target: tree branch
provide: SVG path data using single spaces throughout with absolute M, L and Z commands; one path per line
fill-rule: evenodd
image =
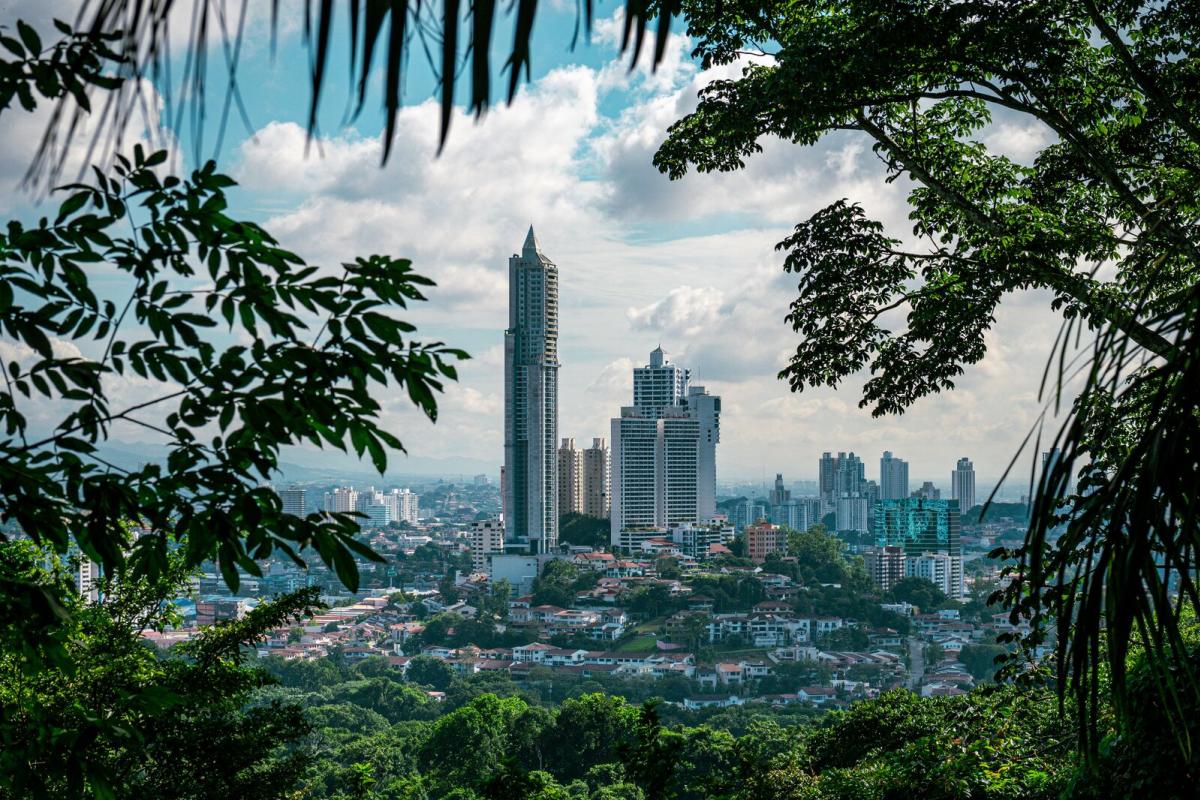
M 131 406 L 116 414 L 108 415 L 101 420 L 102 424 L 128 418 L 128 415 L 138 410 L 187 394 L 189 390 L 186 388 L 169 394 Z M 84 425 L 80 423 L 68 428 L 57 432 L 51 436 L 20 448 L 17 452 L 27 452 L 54 443 L 63 437 L 82 429 Z
M 1198 145 L 1200 145 L 1200 129 L 1184 114 L 1179 109 L 1160 88 L 1154 78 L 1140 67 L 1125 42 L 1100 11 L 1093 0 L 1083 0 L 1089 15 L 1103 37 L 1112 47 L 1140 89 L 1153 101 L 1164 109 L 1169 117 Z
M 1059 264 L 1030 259 L 1030 278 L 1083 303 L 1103 319 L 1112 324 L 1141 346 L 1165 358 L 1175 355 L 1176 346 L 1157 332 L 1145 326 L 1128 310 L 1089 291 L 1086 278 L 1065 270 Z M 955 190 L 938 180 L 879 126 L 860 111 L 856 116 L 860 128 L 890 151 L 914 177 L 962 212 L 977 225 L 995 235 L 1001 236 L 1007 234 L 994 220 Z

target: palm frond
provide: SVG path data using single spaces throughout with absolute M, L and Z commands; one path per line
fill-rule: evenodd
M 210 47 L 222 58 L 226 79 L 216 142 L 220 149 L 230 115 L 235 112 L 249 131 L 254 126 L 238 86 L 238 75 L 249 0 L 194 0 L 190 12 L 178 0 L 85 0 L 72 26 L 99 41 L 113 37 L 111 67 L 120 81 L 116 88 L 89 87 L 91 93 L 107 92 L 102 104 L 81 104 L 66 96 L 56 106 L 26 177 L 27 184 L 53 185 L 66 164 L 70 144 L 88 127 L 93 131 L 87 161 L 117 152 L 138 111 L 152 110 L 155 91 L 164 104 L 161 127 L 148 118 L 142 122 L 161 146 L 185 134 L 197 163 L 205 159 Z M 511 104 L 523 79 L 531 78 L 533 32 L 538 0 L 517 0 L 500 8 L 495 0 L 472 0 L 465 10 L 460 0 L 444 0 L 439 5 L 419 0 L 304 0 L 304 42 L 309 58 L 309 95 L 306 118 L 309 137 L 316 136 L 323 89 L 329 79 L 329 57 L 339 35 L 347 35 L 350 57 L 348 80 L 352 101 L 345 120 L 353 120 L 366 106 L 369 79 L 377 53 L 382 51 L 384 78 L 379 97 L 384 116 L 383 162 L 392 155 L 410 50 L 418 44 L 429 60 L 441 106 L 439 147 L 444 146 L 452 122 L 455 87 L 462 75 L 469 84 L 469 108 L 478 118 L 490 108 L 493 73 L 489 52 L 501 18 L 512 18 L 513 42 L 503 68 L 508 71 L 507 100 Z M 626 0 L 624 51 L 632 49 L 632 62 L 637 62 L 648 25 L 658 19 L 653 59 L 655 67 L 664 56 L 672 17 L 682 9 L 680 0 L 649 3 L 645 0 Z M 186 53 L 171 53 L 171 32 L 183 20 L 189 20 Z M 594 13 L 593 0 L 580 0 L 576 24 L 590 33 Z M 273 54 L 282 13 L 279 0 L 272 0 L 269 12 Z M 339 14 L 345 14 L 345 28 L 338 25 Z M 99 116 L 89 109 L 99 105 Z
M 1185 655 L 1182 619 L 1200 607 L 1196 568 L 1200 553 L 1200 522 L 1197 518 L 1200 480 L 1200 286 L 1193 286 L 1167 314 L 1151 317 L 1144 302 L 1136 309 L 1149 325 L 1173 344 L 1168 355 L 1151 357 L 1115 327 L 1100 331 L 1086 356 L 1086 374 L 1076 402 L 1047 445 L 1060 453 L 1034 480 L 1030 527 L 1018 557 L 1008 597 L 1014 619 L 1029 618 L 1037 631 L 1052 628 L 1057 636 L 1056 673 L 1061 698 L 1072 698 L 1079 714 L 1084 751 L 1093 754 L 1098 744 L 1098 716 L 1103 694 L 1109 691 L 1119 713 L 1132 714 L 1127 695 L 1127 660 L 1134 646 L 1143 648 L 1182 753 L 1190 754 L 1195 744 L 1187 738 L 1186 711 L 1200 702 L 1200 678 Z M 1050 361 L 1059 360 L 1059 375 L 1045 389 L 1061 396 L 1065 382 L 1062 348 L 1056 345 Z

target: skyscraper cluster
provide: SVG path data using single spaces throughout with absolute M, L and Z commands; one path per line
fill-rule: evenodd
M 651 352 L 647 365 L 633 369 L 633 404 L 622 408 L 620 416 L 611 420 L 611 544 L 629 549 L 673 526 L 712 520 L 716 512 L 716 447 L 720 439 L 720 398 L 707 392 L 703 386 L 691 385 L 689 371 L 669 361 L 661 346 Z
M 366 526 L 382 526 L 394 522 L 417 523 L 419 496 L 408 489 L 393 489 L 389 492 L 378 491 L 372 486 L 362 492 L 350 486 L 336 488 L 324 494 L 323 510 L 332 513 L 358 512 L 366 516 L 362 523 Z M 296 513 L 304 509 L 303 489 L 284 490 L 279 491 L 285 513 Z
M 578 447 L 574 438 L 558 439 L 558 268 L 543 251 L 531 225 L 520 253 L 509 258 L 509 318 L 505 336 L 505 460 L 501 475 L 505 548 L 542 556 L 557 548 L 559 516 L 570 512 L 610 519 L 610 542 L 617 547 L 632 548 L 675 527 L 703 525 L 716 520 L 716 449 L 720 439 L 721 399 L 693 383 L 689 369 L 670 361 L 660 345 L 650 353 L 647 364 L 633 368 L 632 402 L 610 421 L 610 438 L 593 438 L 591 448 Z M 970 459 L 959 459 L 951 479 L 951 500 L 941 500 L 937 489 L 929 483 L 910 493 L 909 464 L 886 450 L 880 459 L 879 481 L 867 479 L 863 460 L 853 452 L 823 453 L 819 462 L 818 497 L 794 498 L 779 473 L 765 503 L 755 499 L 731 509 L 730 518 L 740 527 L 755 525 L 764 553 L 775 544 L 770 527 L 804 530 L 832 514 L 837 531 L 874 535 L 881 548 L 877 573 L 892 582 L 906 559 L 923 574 L 944 575 L 950 589 L 961 583 L 961 556 L 957 546 L 958 513 L 975 505 L 975 475 Z M 482 549 L 496 551 L 495 529 L 475 530 Z M 332 506 L 355 505 L 351 498 L 329 497 Z M 958 566 L 938 559 L 959 557 Z
M 876 546 L 864 552 L 865 567 L 877 585 L 886 590 L 903 577 L 918 577 L 933 582 L 949 596 L 961 598 L 963 590 L 962 556 L 960 538 L 961 510 L 975 504 L 975 478 L 973 465 L 968 458 L 959 459 L 951 476 L 952 499 L 942 501 L 939 490 L 929 481 L 910 493 L 909 464 L 886 450 L 881 457 L 878 483 L 867 480 L 862 460 L 853 453 L 823 454 L 820 459 L 818 484 L 822 514 L 834 516 L 836 530 L 843 532 L 872 533 Z M 779 481 L 771 499 L 778 497 Z
M 768 494 L 765 514 L 755 516 L 752 509 L 748 508 L 741 512 L 744 516 L 743 527 L 752 523 L 759 519 L 768 519 L 772 524 L 800 531 L 806 530 L 821 521 L 822 515 L 820 498 L 810 497 L 793 498 L 791 491 L 786 488 L 782 474 L 777 472 L 773 488 Z M 746 502 L 753 506 L 753 501 Z M 742 510 L 735 508 L 735 512 Z
M 863 461 L 852 452 L 848 453 L 839 452 L 836 457 L 829 452 L 824 452 L 819 460 L 818 485 L 823 515 L 835 514 L 837 530 L 867 533 L 871 530 L 874 503 L 879 497 L 880 485 L 874 481 L 866 480 Z

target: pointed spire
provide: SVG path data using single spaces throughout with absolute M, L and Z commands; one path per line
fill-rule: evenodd
M 523 245 L 523 254 L 527 255 L 531 253 L 542 254 L 540 243 L 537 238 L 531 223 Z

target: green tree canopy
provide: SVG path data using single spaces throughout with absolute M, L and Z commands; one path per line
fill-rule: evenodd
M 929 580 L 917 577 L 905 577 L 895 582 L 888 592 L 889 599 L 893 602 L 908 602 L 917 607 L 924 613 L 930 613 L 943 607 L 948 603 L 948 599 L 944 592 Z
M 41 633 L 54 639 L 55 651 L 30 649 L 23 631 L 5 626 L 0 634 L 0 730 L 0 798 L 83 796 L 87 791 L 98 797 L 188 798 L 233 797 L 272 799 L 292 789 L 314 755 L 304 741 L 312 726 L 297 705 L 277 699 L 250 704 L 255 691 L 271 681 L 266 672 L 241 665 L 243 649 L 261 641 L 274 628 L 316 608 L 316 590 L 305 590 L 261 604 L 242 619 L 206 630 L 164 658 L 142 640 L 141 633 L 179 622 L 167 602 L 187 581 L 188 573 L 176 558 L 167 571 L 150 580 L 123 570 L 104 579 L 101 600 L 91 603 L 66 598 L 69 615 Z M 44 567 L 44 553 L 29 542 L 0 543 L 0 581 L 22 580 L 44 585 L 64 581 L 62 572 Z
M 413 683 L 429 687 L 438 691 L 445 691 L 456 677 L 454 671 L 444 660 L 426 656 L 416 656 L 407 664 L 406 678 Z
M 442 717 L 434 725 L 420 753 L 421 764 L 426 769 L 436 772 L 445 787 L 475 788 L 480 786 L 495 766 L 503 762 L 508 754 L 514 731 L 513 725 L 528 705 L 522 700 L 515 697 L 502 699 L 486 693 Z
M 996 659 L 1008 653 L 1008 649 L 1002 645 L 982 643 L 976 644 L 963 645 L 959 655 L 959 660 L 973 677 L 981 681 L 991 680 L 999 666 Z
M 593 767 L 617 761 L 618 747 L 631 736 L 637 723 L 637 711 L 621 698 L 602 694 L 589 694 L 578 698 L 564 701 L 558 709 L 553 725 L 544 731 L 546 760 L 556 775 L 565 780 L 584 777 Z
M 556 559 L 546 563 L 541 574 L 534 580 L 532 599 L 533 605 L 552 605 L 565 608 L 573 605 L 577 589 L 583 577 L 579 569 L 568 561 Z
M 589 516 L 575 512 L 570 512 L 560 517 L 559 528 L 559 542 L 575 545 L 592 547 L 596 548 L 607 547 L 610 541 L 610 523 L 608 519 Z
M 951 388 L 964 370 L 982 359 L 998 305 L 1011 294 L 1033 288 L 1044 290 L 1065 321 L 1045 372 L 1047 413 L 1078 385 L 1078 399 L 1051 441 L 1063 454 L 1037 481 L 1028 538 L 1007 600 L 1041 627 L 1051 615 L 1059 624 L 1060 685 L 1092 709 L 1099 659 L 1106 658 L 1118 697 L 1124 689 L 1125 654 L 1136 630 L 1160 630 L 1159 653 L 1181 652 L 1177 618 L 1159 569 L 1170 564 L 1192 606 L 1200 600 L 1191 570 L 1200 536 L 1195 492 L 1200 485 L 1200 417 L 1195 386 L 1200 385 L 1200 105 L 1196 16 L 1188 3 L 1148 4 L 1067 0 L 1033 3 L 952 0 L 712 3 L 692 0 L 683 4 L 695 55 L 706 68 L 742 63 L 731 78 L 716 79 L 702 90 L 698 108 L 672 126 L 654 161 L 667 175 L 741 169 L 768 135 L 805 146 L 847 131 L 870 140 L 885 179 L 908 181 L 912 242 L 903 242 L 851 197 L 821 208 L 778 245 L 799 288 L 787 320 L 800 336 L 794 356 L 780 374 L 796 390 L 839 383 L 869 368 L 861 402 L 875 414 L 900 413 L 921 397 Z M 1045 146 L 1019 160 L 989 148 L 985 135 L 997 119 L 1017 120 L 1043 131 Z M 1060 508 L 1077 470 L 1080 492 Z M 1187 691 L 1200 699 L 1200 678 L 1187 678 Z M 1047 536 L 1065 522 L 1065 536 Z

